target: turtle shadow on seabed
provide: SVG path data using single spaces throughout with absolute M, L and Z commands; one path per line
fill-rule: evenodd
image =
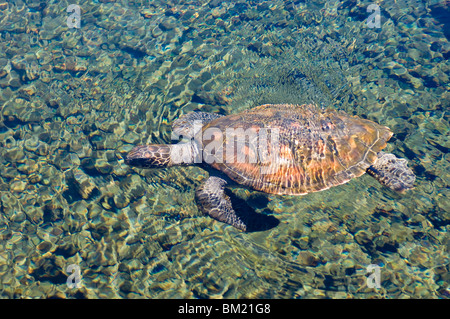
M 233 193 L 230 189 L 226 188 L 224 193 L 229 196 L 236 214 L 244 223 L 247 227 L 246 232 L 255 232 L 268 230 L 273 228 L 277 226 L 281 222 L 273 216 L 261 213 L 257 213 L 246 201 Z

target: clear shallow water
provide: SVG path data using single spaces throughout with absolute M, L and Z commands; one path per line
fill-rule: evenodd
M 80 29 L 67 27 L 69 2 L 51 1 L 46 2 L 16 1 L 0 4 L 0 293 L 5 298 L 371 298 L 448 298 L 449 294 L 449 113 L 449 76 L 448 8 L 443 1 L 380 1 L 381 27 L 368 28 L 369 2 L 311 1 L 212 1 L 134 1 L 80 1 Z M 232 190 L 257 211 L 279 218 L 280 225 L 264 232 L 244 233 L 202 215 L 194 203 L 194 190 L 208 175 L 199 167 L 179 167 L 162 170 L 136 170 L 124 165 L 123 157 L 134 145 L 149 142 L 170 142 L 171 121 L 193 109 L 228 114 L 264 103 L 301 103 L 311 101 L 362 116 L 390 127 L 395 133 L 386 150 L 407 159 L 417 177 L 416 188 L 404 195 L 393 194 L 366 175 L 333 189 L 300 197 L 265 195 L 242 189 Z M 380 266 L 380 288 L 367 287 L 368 265 Z M 68 288 L 69 264 L 80 267 L 81 288 Z

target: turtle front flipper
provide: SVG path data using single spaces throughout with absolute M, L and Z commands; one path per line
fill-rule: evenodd
M 237 215 L 232 206 L 231 200 L 225 193 L 225 189 L 226 181 L 218 177 L 210 176 L 197 190 L 195 194 L 196 200 L 201 210 L 215 219 L 233 226 L 241 230 L 245 231 L 247 230 L 247 226 L 241 218 Z
M 169 145 L 163 144 L 159 144 L 141 145 L 134 148 L 128 153 L 125 159 L 125 163 L 132 166 L 143 168 L 169 167 L 176 165 L 186 165 L 194 163 L 195 155 L 199 152 L 196 152 L 196 144 L 192 142 L 187 143 L 182 143 Z
M 407 190 L 412 189 L 416 177 L 412 171 L 407 165 L 407 160 L 399 158 L 392 154 L 380 152 L 376 155 L 378 156 L 377 160 L 374 165 L 370 166 L 367 170 L 368 173 L 375 178 L 382 184 L 398 192 L 403 192 Z
M 277 226 L 279 224 L 279 220 L 273 216 L 257 213 L 244 201 L 225 188 L 227 182 L 222 178 L 211 176 L 196 190 L 195 197 L 198 205 L 202 212 L 221 222 L 231 225 L 243 231 L 250 232 L 267 230 Z
M 202 128 L 202 126 L 216 119 L 223 117 L 223 115 L 213 113 L 199 112 L 191 112 L 182 116 L 178 119 L 173 122 L 172 126 L 173 134 L 175 134 L 174 140 L 181 136 L 188 138 L 193 138 Z

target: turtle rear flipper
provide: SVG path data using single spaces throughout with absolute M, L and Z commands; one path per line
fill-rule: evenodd
M 407 160 L 399 158 L 392 154 L 381 152 L 377 153 L 378 158 L 374 165 L 370 166 L 367 170 L 368 173 L 375 178 L 382 184 L 397 192 L 403 192 L 407 190 L 412 189 L 416 177 L 412 171 L 407 165 Z
M 233 226 L 243 231 L 249 232 L 266 230 L 274 227 L 279 224 L 279 220 L 274 217 L 256 213 L 251 207 L 246 204 L 244 200 L 237 198 L 230 199 L 230 196 L 235 197 L 230 190 L 227 196 L 225 189 L 226 181 L 220 177 L 210 176 L 197 190 L 195 194 L 196 200 L 201 210 L 202 211 L 215 219 Z

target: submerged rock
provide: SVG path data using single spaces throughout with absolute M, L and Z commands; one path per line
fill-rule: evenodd
M 74 168 L 76 169 L 71 170 L 69 177 L 73 187 L 76 192 L 84 199 L 89 199 L 93 196 L 99 195 L 99 191 L 97 187 L 90 177 L 86 174 L 79 168 Z

